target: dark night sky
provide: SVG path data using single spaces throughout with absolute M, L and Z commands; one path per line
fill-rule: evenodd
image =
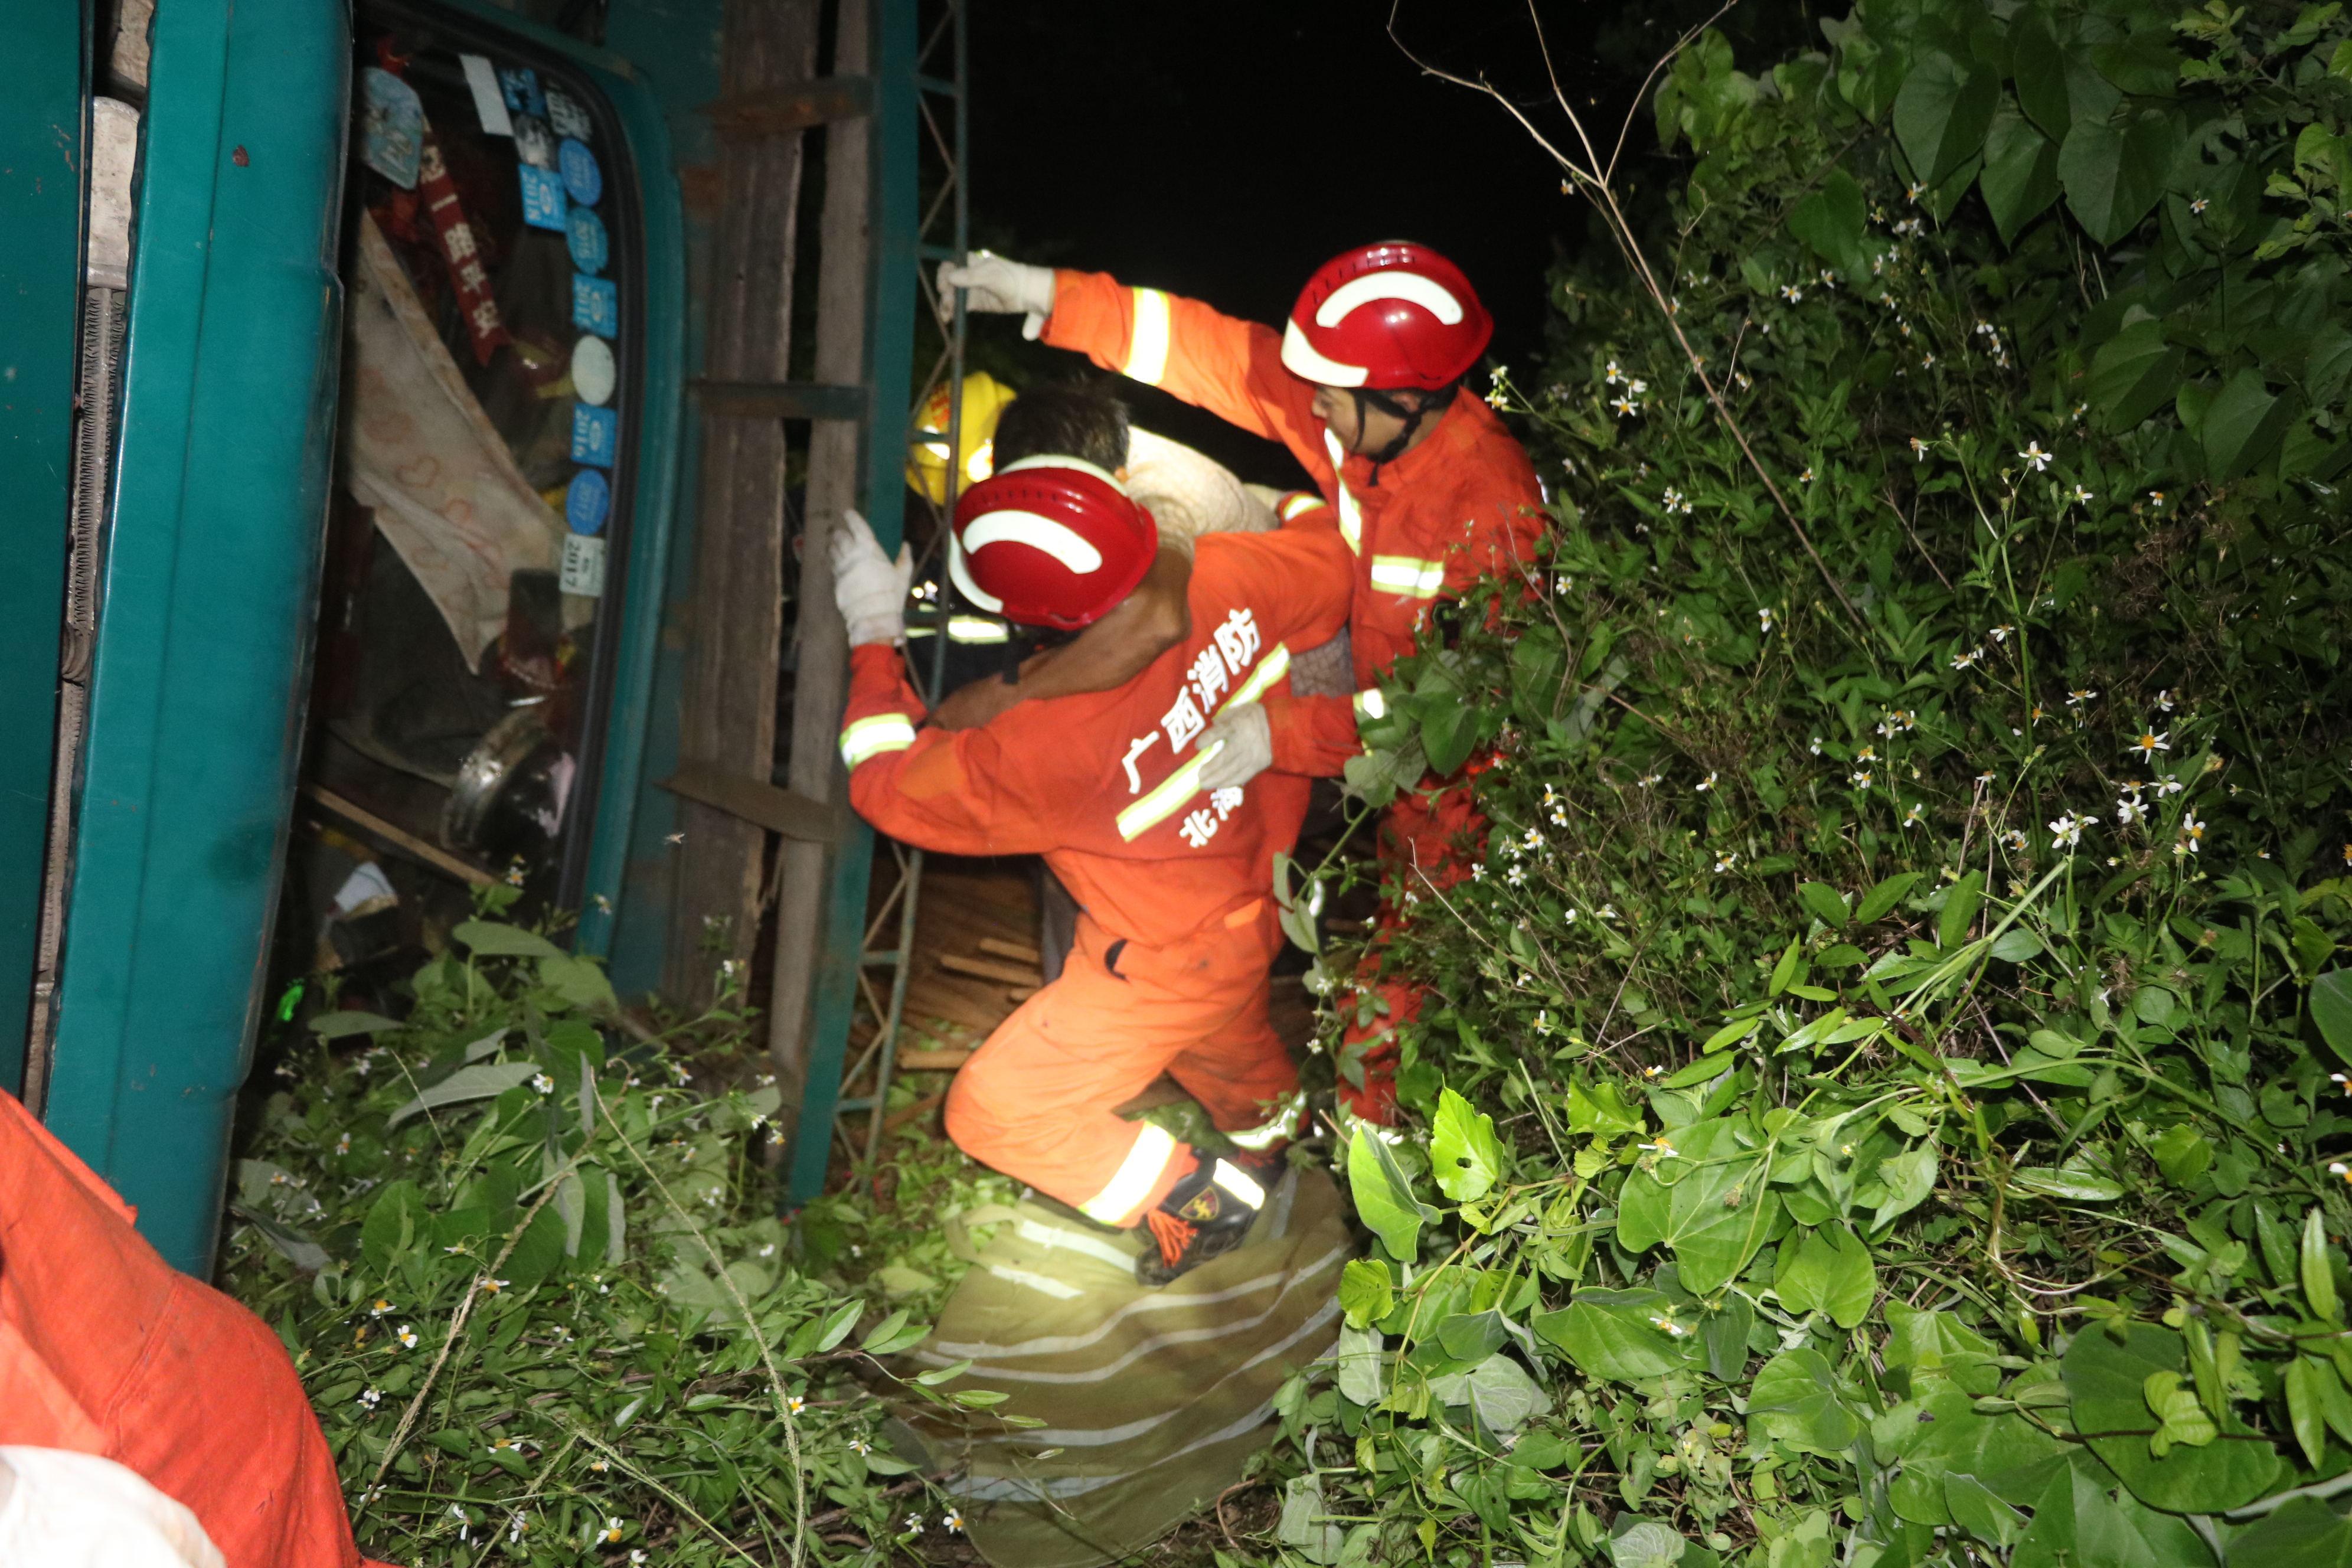
M 1203 299 L 1231 313 L 1278 323 L 1313 267 L 1342 248 L 1376 238 L 1412 237 L 1434 245 L 1465 267 L 1497 322 L 1495 357 L 1530 369 L 1542 342 L 1546 268 L 1584 233 L 1582 205 L 1561 195 L 1553 162 L 1491 99 L 1424 75 L 1390 37 L 1383 0 L 996 0 L 971 9 L 972 215 L 976 241 L 1024 260 L 1081 267 Z M 1534 102 L 1544 80 L 1528 10 L 1518 0 L 1405 0 L 1397 33 L 1424 58 L 1467 77 L 1484 72 Z M 1208 448 L 1251 477 L 1278 483 L 1291 477 L 1287 458 L 1209 417 L 1125 383 L 1141 422 Z M 1618 5 L 1545 5 L 1555 63 L 1570 92 L 1601 96 L 1601 118 L 1613 130 L 1622 113 L 1626 87 L 1593 58 L 1590 18 L 1618 13 Z M 1018 346 L 1017 325 L 983 318 L 982 355 L 1012 353 L 1031 376 L 1072 374 L 1085 364 L 1075 356 Z

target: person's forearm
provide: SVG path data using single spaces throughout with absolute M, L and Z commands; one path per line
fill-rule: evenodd
M 1192 631 L 1187 597 L 1191 567 L 1190 551 L 1164 543 L 1144 579 L 1126 600 L 1073 641 L 1024 663 L 1017 686 L 1022 700 L 1043 699 L 1112 689 L 1132 679 L 1165 651 L 1182 643 Z

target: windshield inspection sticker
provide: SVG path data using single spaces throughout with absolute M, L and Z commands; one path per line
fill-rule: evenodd
M 529 226 L 559 231 L 566 230 L 567 205 L 562 186 L 557 176 L 548 170 L 524 163 L 519 166 L 523 217 Z
M 567 525 L 574 535 L 593 535 L 602 530 L 610 510 L 610 486 L 604 473 L 593 468 L 583 468 L 573 476 L 565 492 L 564 510 Z
M 362 155 L 365 164 L 404 190 L 415 188 L 425 122 L 421 101 L 414 88 L 385 70 L 372 67 L 362 71 Z
M 602 273 L 609 260 L 609 236 L 599 216 L 588 207 L 574 205 L 570 210 L 568 217 L 567 246 L 574 266 L 580 271 L 592 274 Z
M 616 337 L 618 328 L 617 286 L 611 280 L 575 274 L 572 279 L 573 310 L 572 319 L 574 326 L 606 338 Z
M 589 334 L 576 341 L 571 359 L 571 377 L 575 394 L 582 402 L 600 407 L 609 401 L 616 386 L 616 365 L 612 349 L 604 340 Z
M 460 56 L 461 64 L 484 133 L 495 136 L 512 136 L 512 123 L 501 93 L 496 68 L 486 56 L 467 54 Z
M 592 141 L 592 122 L 586 109 L 581 100 L 559 84 L 551 81 L 544 84 L 544 95 L 548 117 L 558 136 L 586 142 Z
M 558 153 L 560 170 L 566 188 L 573 201 L 583 205 L 593 205 L 602 195 L 601 170 L 594 154 L 582 142 L 567 138 L 561 142 Z
M 614 462 L 617 446 L 618 418 L 616 410 L 575 405 L 573 410 L 570 458 L 573 462 L 610 468 Z
M 568 534 L 563 542 L 560 572 L 560 588 L 563 594 L 589 597 L 600 597 L 604 591 L 605 573 L 605 542 L 603 537 Z
M 545 116 L 546 105 L 534 70 L 529 68 L 501 68 L 499 72 L 502 99 L 509 112 Z

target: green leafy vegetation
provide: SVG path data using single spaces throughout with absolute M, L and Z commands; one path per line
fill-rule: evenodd
M 601 970 L 532 932 L 488 918 L 511 893 L 490 889 L 452 949 L 415 973 L 404 1021 L 351 1010 L 319 1014 L 288 1052 L 236 1175 L 225 1285 L 276 1326 L 296 1359 L 341 1470 L 361 1543 L 371 1554 L 399 1563 L 819 1563 L 920 1554 L 953 1532 L 955 1511 L 890 1450 L 887 1401 L 944 1403 L 937 1373 L 901 1384 L 884 1364 L 929 1331 L 921 1318 L 961 1268 L 940 1237 L 941 1216 L 990 1184 L 928 1142 L 905 1152 L 897 1177 L 922 1189 L 906 1211 L 869 1193 L 827 1199 L 791 1228 L 778 1219 L 764 1163 L 779 1095 L 769 1079 L 708 1092 L 698 1079 L 757 1060 L 730 1005 L 657 1037 L 625 1027 Z
M 1712 33 L 1678 53 L 1653 96 L 1661 141 L 1687 160 L 1672 198 L 1631 210 L 1572 133 L 1554 143 L 1616 260 L 1559 274 L 1550 363 L 1493 392 L 1528 419 L 1558 517 L 1543 557 L 1466 605 L 1398 673 L 1351 784 L 1373 801 L 1428 763 L 1468 777 L 1489 822 L 1470 879 L 1387 888 L 1410 916 L 1384 961 L 1436 994 L 1402 1038 L 1406 1136 L 1352 1135 L 1346 1171 L 1378 1250 L 1347 1271 L 1340 1357 L 1283 1399 L 1281 1560 L 1780 1568 L 2005 1563 L 2012 1568 L 2297 1568 L 2352 1553 L 2352 1340 L 2345 1326 L 2351 912 L 2345 514 L 2352 210 L 2352 30 L 2336 5 L 1868 2 L 1803 51 L 1750 75 Z

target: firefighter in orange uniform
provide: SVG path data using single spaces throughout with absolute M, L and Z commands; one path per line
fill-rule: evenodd
M 966 855 L 1041 854 L 1081 905 L 1076 944 L 1062 976 L 1025 1001 L 960 1071 L 945 1109 L 948 1132 L 968 1153 L 1109 1226 L 1150 1229 L 1139 1277 L 1158 1284 L 1240 1242 L 1304 1113 L 1294 1067 L 1268 1021 L 1269 966 L 1282 942 L 1271 894 L 1272 857 L 1292 847 L 1307 805 L 1307 781 L 1277 773 L 1210 791 L 1199 780 L 1219 747 L 1206 734 L 1216 717 L 1285 697 L 1289 655 L 1336 636 L 1348 613 L 1348 554 L 1334 536 L 1293 531 L 1202 538 L 1188 581 L 1189 634 L 1115 689 L 1024 703 L 982 727 L 951 732 L 929 726 L 900 652 L 908 558 L 890 563 L 853 513 L 834 539 L 838 596 L 853 646 L 852 691 L 841 740 L 854 807 L 880 831 L 930 850 Z M 959 500 L 950 568 L 967 599 L 1021 626 L 1071 632 L 1095 622 L 1130 595 L 1155 561 L 1157 529 L 1115 476 L 1121 451 L 1011 460 Z M 1156 1126 L 1113 1114 L 1165 1070 L 1201 1102 L 1240 1155 L 1204 1159 Z
M 1309 279 L 1282 334 L 1159 290 L 1124 286 L 1105 275 L 1030 267 L 982 253 L 941 269 L 941 288 L 964 287 L 970 309 L 1027 313 L 1027 333 L 1211 410 L 1253 433 L 1283 442 L 1314 479 L 1327 507 L 1300 506 L 1293 526 L 1335 529 L 1350 554 L 1354 585 L 1349 627 L 1356 696 L 1278 698 L 1220 720 L 1213 784 L 1244 784 L 1260 771 L 1332 777 L 1360 751 L 1358 719 L 1379 714 L 1379 682 L 1398 657 L 1411 650 L 1433 603 L 1457 595 L 1485 574 L 1526 569 L 1544 526 L 1543 497 L 1528 458 L 1481 397 L 1461 384 L 1491 338 L 1491 321 L 1465 277 L 1446 258 L 1423 246 L 1389 241 L 1337 256 Z M 1441 889 L 1465 877 L 1484 827 L 1465 785 L 1431 779 L 1399 795 L 1383 822 L 1380 846 L 1386 879 L 1410 893 L 1423 878 Z M 981 718 L 1023 698 L 1115 685 L 1159 649 L 1128 632 L 1155 620 L 1136 615 L 1070 647 L 1036 678 L 1010 688 L 984 684 L 949 705 L 948 721 Z M 1400 981 L 1373 984 L 1366 977 L 1385 1012 L 1349 1027 L 1349 1055 L 1363 1062 L 1364 1084 L 1339 1086 L 1355 1113 L 1385 1122 L 1394 1114 L 1392 1029 L 1418 1016 L 1423 994 Z M 1384 929 L 1402 915 L 1394 904 L 1383 911 Z

